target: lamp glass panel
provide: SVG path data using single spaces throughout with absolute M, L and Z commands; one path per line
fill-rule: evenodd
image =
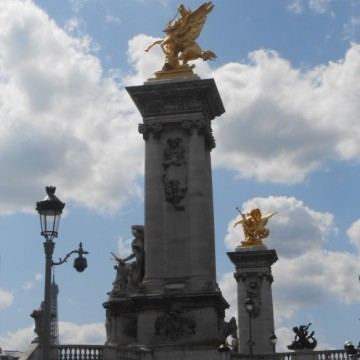
M 58 231 L 58 228 L 60 220 L 60 213 L 56 211 L 50 210 L 46 210 L 48 211 L 44 211 L 40 214 L 41 230 L 42 230 L 41 234 L 45 236 L 56 236 Z

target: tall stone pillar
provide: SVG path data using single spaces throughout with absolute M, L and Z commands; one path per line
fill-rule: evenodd
M 213 79 L 201 80 L 196 76 L 185 79 L 150 81 L 141 86 L 126 87 L 128 92 L 141 114 L 143 121 L 138 128 L 143 137 L 145 145 L 144 205 L 145 219 L 144 224 L 145 274 L 136 291 L 129 294 L 112 292 L 104 306 L 107 311 L 107 345 L 127 345 L 142 344 L 156 352 L 159 359 L 168 359 L 170 350 L 172 359 L 193 358 L 213 359 L 218 357 L 216 349 L 224 340 L 226 325 L 224 321 L 225 311 L 229 306 L 221 294 L 216 281 L 212 178 L 210 151 L 216 146 L 210 122 L 225 111 L 215 83 Z
M 270 342 L 270 336 L 274 330 L 274 322 L 272 292 L 271 285 L 273 281 L 271 266 L 278 260 L 277 255 L 275 250 L 269 250 L 265 247 L 258 247 L 238 247 L 236 252 L 229 252 L 228 255 L 230 259 L 235 266 L 235 271 L 234 276 L 237 282 L 238 314 L 239 348 L 240 353 L 250 353 L 250 328 L 251 330 L 252 350 L 253 354 L 269 353 L 273 353 L 273 346 Z M 251 298 L 255 304 L 250 319 L 244 303 L 247 298 Z
M 138 125 L 145 141 L 145 228 L 146 233 L 145 250 L 146 254 L 144 288 L 147 293 L 163 294 L 180 290 L 185 293 L 208 291 L 216 291 L 214 240 L 213 197 L 210 152 L 216 145 L 212 134 L 211 121 L 225 111 L 214 81 L 210 79 L 206 80 L 192 79 L 193 80 L 151 81 L 141 86 L 128 87 L 127 89 L 143 118 L 143 124 Z

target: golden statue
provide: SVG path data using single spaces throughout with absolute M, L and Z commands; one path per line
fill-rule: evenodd
M 241 242 L 241 247 L 254 246 L 264 246 L 262 239 L 269 236 L 270 232 L 265 226 L 270 218 L 276 214 L 277 212 L 270 213 L 262 217 L 261 211 L 257 208 L 250 211 L 251 212 L 246 214 L 242 214 L 238 207 L 237 209 L 241 215 L 242 220 L 237 221 L 234 225 L 235 228 L 238 224 L 242 224 L 245 237 L 245 240 Z
M 145 51 L 149 51 L 154 45 L 160 45 L 165 55 L 165 63 L 161 71 L 155 72 L 156 78 L 168 78 L 188 76 L 194 75 L 192 69 L 196 66 L 187 64 L 189 61 L 201 58 L 205 61 L 214 59 L 218 56 L 212 51 L 203 51 L 195 41 L 198 37 L 206 20 L 207 16 L 215 6 L 210 2 L 206 2 L 194 11 L 187 9 L 181 4 L 178 9 L 180 16 L 177 20 L 169 21 L 167 27 L 163 30 L 166 34 L 166 38 L 153 42 Z

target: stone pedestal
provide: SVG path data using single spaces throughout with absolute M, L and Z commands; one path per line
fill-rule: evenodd
M 264 247 L 239 247 L 236 252 L 229 252 L 228 256 L 235 266 L 235 271 L 234 276 L 237 282 L 238 312 L 239 350 L 242 353 L 250 353 L 249 339 L 250 337 L 250 325 L 251 327 L 251 337 L 254 344 L 252 347 L 253 354 L 269 353 L 273 353 L 273 346 L 270 342 L 270 336 L 274 329 L 274 322 L 272 292 L 271 285 L 273 281 L 273 277 L 271 271 L 272 264 L 276 262 L 278 258 L 275 250 L 269 250 Z M 254 303 L 254 308 L 250 319 L 245 307 L 244 303 L 247 298 L 251 298 Z
M 108 344 L 113 345 L 142 344 L 152 347 L 175 347 L 179 350 L 187 346 L 194 349 L 198 346 L 207 348 L 211 351 L 221 344 L 223 337 L 223 326 L 225 309 L 229 306 L 220 293 L 216 281 L 212 178 L 210 153 L 215 144 L 210 121 L 224 113 L 224 107 L 213 79 L 201 80 L 195 77 L 187 80 L 150 81 L 141 86 L 128 87 L 127 90 L 142 115 L 143 121 L 138 128 L 145 142 L 145 177 L 144 181 L 145 195 L 145 276 L 137 291 L 122 299 L 111 298 L 103 305 L 107 309 L 108 325 Z M 132 316 L 136 318 L 135 331 L 131 331 L 124 325 Z

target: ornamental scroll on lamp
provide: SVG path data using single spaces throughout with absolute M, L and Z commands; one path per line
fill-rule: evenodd
M 195 66 L 194 64 L 190 65 L 187 62 L 201 58 L 205 61 L 214 59 L 218 56 L 211 50 L 203 51 L 195 41 L 199 36 L 203 26 L 204 26 L 207 16 L 212 10 L 214 6 L 211 1 L 203 4 L 194 11 L 186 8 L 182 4 L 178 7 L 178 11 L 173 20 L 169 20 L 167 25 L 164 31 L 166 35 L 165 38 L 155 41 L 144 51 L 148 52 L 154 45 L 160 45 L 165 55 L 165 63 L 161 71 L 155 73 L 156 79 L 167 79 L 192 76 L 195 76 L 192 70 Z M 176 18 L 179 13 L 180 17 Z
M 265 226 L 270 218 L 276 214 L 277 212 L 270 213 L 266 215 L 262 216 L 261 211 L 257 208 L 252 210 L 248 213 L 244 214 L 237 208 L 242 218 L 234 224 L 234 227 L 240 224 L 243 226 L 244 236 L 245 234 L 245 240 L 241 241 L 240 248 L 247 247 L 266 247 L 262 240 L 263 239 L 269 236 L 270 232 Z

